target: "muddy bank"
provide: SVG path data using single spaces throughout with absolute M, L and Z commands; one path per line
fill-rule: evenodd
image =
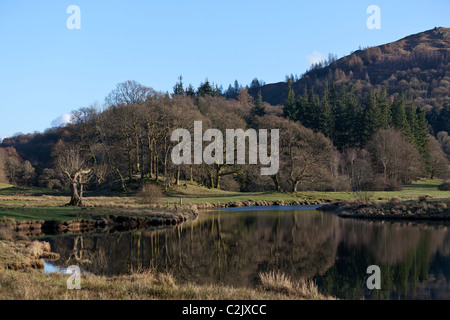
M 0 229 L 6 229 L 29 236 L 43 236 L 49 234 L 74 233 L 84 233 L 94 231 L 117 231 L 138 229 L 152 227 L 173 226 L 188 220 L 195 219 L 198 214 L 197 210 L 176 210 L 173 212 L 166 212 L 159 215 L 153 215 L 149 216 L 111 215 L 94 216 L 84 219 L 76 219 L 68 221 L 41 220 L 23 221 L 15 221 L 7 225 L 0 225 Z
M 344 218 L 377 219 L 419 220 L 450 220 L 450 208 L 444 203 L 432 203 L 409 201 L 392 201 L 372 203 L 363 203 L 356 201 L 342 201 L 324 205 L 319 210 L 333 212 Z

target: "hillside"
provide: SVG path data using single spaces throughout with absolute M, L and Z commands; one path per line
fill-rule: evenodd
M 349 55 L 335 61 L 327 66 L 320 68 L 316 66 L 303 75 L 292 87 L 297 97 L 301 95 L 305 89 L 310 90 L 312 87 L 317 94 L 321 94 L 326 85 L 334 82 L 338 85 L 353 85 L 356 94 L 360 97 L 366 97 L 371 90 L 386 87 L 389 95 L 397 95 L 403 90 L 408 100 L 413 100 L 415 104 L 424 108 L 428 115 L 433 128 L 438 127 L 435 131 L 450 131 L 448 121 L 440 121 L 436 119 L 444 108 L 448 114 L 450 98 L 450 29 L 441 27 L 412 35 L 391 43 L 356 51 Z M 266 85 L 260 87 L 264 101 L 274 105 L 282 105 L 286 98 L 286 82 L 280 82 Z M 254 92 L 249 92 L 254 96 Z

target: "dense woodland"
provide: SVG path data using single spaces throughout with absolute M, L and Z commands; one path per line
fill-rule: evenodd
M 402 96 L 392 101 L 388 99 L 385 92 L 373 92 L 361 105 L 350 88 L 332 86 L 321 99 L 312 92 L 295 99 L 289 86 L 285 106 L 272 106 L 263 102 L 260 93 L 255 100 L 244 87 L 235 100 L 201 93 L 200 86 L 195 95 L 185 94 L 181 80 L 176 84 L 173 95 L 159 93 L 134 81 L 121 82 L 106 98 L 108 105 L 101 112 L 97 107 L 82 108 L 74 112 L 71 124 L 42 133 L 16 136 L 5 140 L 2 145 L 3 172 L 9 182 L 20 185 L 37 185 L 43 187 L 60 189 L 87 184 L 89 188 L 116 188 L 126 191 L 132 182 L 157 181 L 165 190 L 172 185 L 181 185 L 187 180 L 212 188 L 247 191 L 260 190 L 277 190 L 292 191 L 317 189 L 329 190 L 395 189 L 401 184 L 420 177 L 444 177 L 448 170 L 448 160 L 443 150 L 450 140 L 443 132 L 438 139 L 429 134 L 424 111 L 408 103 Z M 280 129 L 280 170 L 277 175 L 270 177 L 260 176 L 258 165 L 229 165 L 225 164 L 201 165 L 173 165 L 170 156 L 174 143 L 170 138 L 172 131 L 178 128 L 185 128 L 192 132 L 195 120 L 203 120 L 203 129 L 216 128 L 224 133 L 227 128 Z
M 441 28 L 420 34 L 423 50 L 408 51 L 418 36 L 383 46 L 359 51 L 339 60 L 332 56 L 327 62 L 313 67 L 300 79 L 290 78 L 274 87 L 283 86 L 283 93 L 277 93 L 279 104 L 268 103 L 278 89 L 255 78 L 249 86 L 244 87 L 236 81 L 225 90 L 207 80 L 196 89 L 191 85 L 185 86 L 181 75 L 171 94 L 158 92 L 135 81 L 126 81 L 117 85 L 106 98 L 102 107 L 96 106 L 81 108 L 73 112 L 72 123 L 62 127 L 49 129 L 43 133 L 21 134 L 5 139 L 0 146 L 0 181 L 26 186 L 33 185 L 61 190 L 71 188 L 83 193 L 83 185 L 91 190 L 103 188 L 126 191 L 149 180 L 159 183 L 165 191 L 174 185 L 182 186 L 188 180 L 210 188 L 246 191 L 269 190 L 289 191 L 312 190 L 394 190 L 402 184 L 423 177 L 448 177 L 448 162 L 450 158 L 450 105 L 448 101 L 450 86 L 448 50 L 424 50 L 448 40 L 447 29 Z M 203 121 L 203 129 L 216 128 L 225 133 L 225 129 L 280 129 L 280 170 L 275 176 L 261 176 L 258 165 L 173 165 L 170 156 L 174 143 L 170 138 L 172 131 L 183 127 L 193 133 L 193 121 Z M 339 69 L 347 80 L 349 76 L 357 81 L 341 81 Z

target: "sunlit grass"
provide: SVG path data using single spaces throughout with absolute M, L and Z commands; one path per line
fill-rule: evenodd
M 139 300 L 143 299 L 186 300 L 274 300 L 291 299 L 295 300 L 302 299 L 312 300 L 329 298 L 318 294 L 316 286 L 307 284 L 302 287 L 294 287 L 294 291 L 290 293 L 279 292 L 275 287 L 269 286 L 262 288 L 249 288 L 243 287 L 239 288 L 220 285 L 200 285 L 189 282 L 185 283 L 178 283 L 169 273 L 158 273 L 151 271 L 144 271 L 131 274 L 110 277 L 85 274 L 81 275 L 81 290 L 67 290 L 67 283 L 68 276 L 60 273 L 46 274 L 41 271 L 31 269 L 19 271 L 0 269 L 0 299 L 51 300 L 55 299 L 72 300 Z
M 233 201 L 246 201 L 251 200 L 255 201 L 262 200 L 272 201 L 281 200 L 288 202 L 302 200 L 316 200 L 331 201 L 351 199 L 356 197 L 355 192 L 344 192 L 340 191 L 334 192 L 310 191 L 306 191 L 294 193 L 284 192 L 253 192 L 249 193 L 241 192 L 228 192 L 209 188 L 207 193 L 189 193 L 189 190 L 195 190 L 194 188 L 190 188 L 188 183 L 188 187 L 184 188 L 184 192 L 173 193 L 166 201 L 178 203 L 180 197 L 183 198 L 183 202 L 199 204 L 203 202 L 212 203 L 225 203 Z M 424 194 L 428 194 L 434 198 L 450 198 L 450 193 L 447 191 L 440 191 L 436 188 L 443 182 L 440 180 L 421 180 L 408 185 L 403 186 L 402 191 L 377 191 L 373 192 L 373 199 L 397 197 L 405 199 L 412 199 Z M 178 190 L 183 190 L 183 187 L 175 189 Z
M 19 220 L 61 220 L 65 221 L 75 219 L 88 218 L 92 215 L 101 215 L 111 213 L 120 214 L 120 212 L 145 210 L 147 207 L 139 202 L 137 198 L 132 195 L 122 196 L 118 193 L 107 196 L 99 196 L 91 192 L 86 192 L 83 203 L 88 207 L 84 209 L 64 206 L 70 199 L 67 194 L 51 193 L 48 189 L 30 188 L 20 188 L 3 185 L 7 187 L 0 189 L 0 217 L 13 218 Z M 162 209 L 167 206 L 173 207 L 180 203 L 180 197 L 183 205 L 206 203 L 226 203 L 250 201 L 283 201 L 288 204 L 297 201 L 304 203 L 327 202 L 359 198 L 354 192 L 333 192 L 307 191 L 294 193 L 286 192 L 232 192 L 206 188 L 192 182 L 183 182 L 181 187 L 172 187 L 168 195 L 159 200 L 159 205 Z M 403 200 L 415 200 L 424 195 L 429 195 L 428 203 L 436 201 L 450 203 L 450 191 L 439 191 L 436 187 L 443 182 L 439 180 L 422 180 L 404 186 L 401 191 L 381 191 L 371 192 L 371 200 L 396 198 Z

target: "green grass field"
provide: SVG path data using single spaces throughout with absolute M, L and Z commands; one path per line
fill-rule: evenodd
M 116 215 L 132 210 L 137 211 L 145 209 L 145 205 L 140 204 L 131 192 L 126 195 L 114 193 L 99 196 L 97 193 L 87 192 L 84 199 L 84 203 L 89 208 L 67 207 L 63 205 L 69 201 L 69 195 L 48 189 L 34 188 L 20 188 L 9 185 L 0 184 L 0 218 L 12 218 L 16 220 L 58 220 L 67 221 L 75 219 L 88 219 L 93 215 L 97 216 L 111 213 Z M 356 194 L 352 192 L 329 192 L 309 191 L 296 193 L 260 192 L 232 192 L 207 188 L 188 182 L 184 185 L 179 187 L 172 187 L 166 197 L 160 199 L 160 204 L 173 206 L 179 203 L 181 197 L 183 205 L 205 203 L 226 203 L 238 201 L 251 201 L 265 200 L 270 201 L 281 200 L 285 202 L 298 201 L 331 201 L 351 199 L 356 198 Z M 426 194 L 432 197 L 427 201 L 436 201 L 450 203 L 450 191 L 440 191 L 436 188 L 443 182 L 439 180 L 422 180 L 404 186 L 401 191 L 379 191 L 369 193 L 373 200 L 396 197 L 406 200 L 413 200 Z
M 299 192 L 295 194 L 291 193 L 267 192 L 255 192 L 251 193 L 239 192 L 229 192 L 221 190 L 208 189 L 188 183 L 186 187 L 177 187 L 168 195 L 168 201 L 173 202 L 179 202 L 179 198 L 183 198 L 183 203 L 199 203 L 206 202 L 210 203 L 253 200 L 282 200 L 286 202 L 296 200 L 317 200 L 332 201 L 350 199 L 357 197 L 354 192 L 329 192 L 311 191 Z M 401 191 L 379 191 L 371 192 L 373 199 L 383 198 L 399 197 L 405 199 L 409 199 L 416 198 L 421 195 L 427 194 L 433 197 L 433 199 L 450 199 L 450 192 L 446 191 L 440 191 L 436 188 L 443 182 L 440 180 L 421 180 L 404 186 Z

